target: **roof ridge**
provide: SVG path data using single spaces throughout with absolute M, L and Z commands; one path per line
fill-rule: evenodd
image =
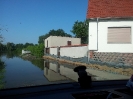
M 101 17 L 99 18 L 114 17 L 123 17 L 121 18 L 126 17 L 133 17 L 133 0 L 88 0 L 88 5 L 87 16 L 85 17 L 90 18 L 94 18 Z

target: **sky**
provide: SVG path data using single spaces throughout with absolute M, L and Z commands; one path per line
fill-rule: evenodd
M 73 24 L 78 20 L 79 21 L 84 21 L 86 18 L 87 8 L 88 4 L 88 0 L 0 0 L 0 28 L 3 30 L 0 30 L 0 35 L 1 33 L 4 38 L 4 43 L 11 42 L 16 43 L 14 44 L 23 43 L 23 44 L 26 43 L 26 42 L 36 44 L 38 43 L 38 40 L 39 36 L 44 35 L 53 29 L 57 30 L 58 29 L 62 29 L 67 33 L 73 35 L 71 32 Z

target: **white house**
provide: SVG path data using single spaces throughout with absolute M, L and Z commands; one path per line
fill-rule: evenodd
M 62 46 L 73 45 L 77 45 L 81 44 L 81 39 L 79 38 L 66 37 L 58 36 L 50 36 L 46 39 L 45 40 L 45 48 L 52 47 Z
M 87 15 L 87 19 L 89 19 L 89 42 L 88 46 L 90 57 L 91 58 L 103 56 L 104 58 L 106 53 L 106 57 L 107 59 L 109 55 L 116 53 L 118 54 L 117 56 L 120 60 L 120 56 L 123 57 L 126 63 L 130 63 L 132 66 L 133 64 L 133 62 L 128 62 L 132 60 L 124 58 L 132 55 L 133 57 L 133 0 L 88 0 L 88 6 Z M 114 61 L 116 59 L 115 57 Z M 97 55 L 99 54 L 100 56 Z M 104 56 L 103 54 L 104 52 Z M 101 60 L 103 60 L 102 58 Z M 105 60 L 106 62 L 106 59 Z M 127 59 L 127 62 L 126 61 Z
M 43 53 L 53 54 L 54 53 L 55 54 L 56 52 L 56 56 L 57 55 L 59 48 L 57 50 L 57 46 L 58 47 L 63 46 L 78 45 L 81 44 L 81 39 L 79 38 L 66 37 L 56 36 L 48 36 L 50 37 L 46 38 L 44 42 L 45 46 L 45 51 L 44 49 L 45 52 Z M 50 48 L 54 48 L 52 47 L 56 48 L 56 49 L 52 49 Z
M 83 44 L 81 45 L 75 45 L 67 46 L 53 47 L 50 48 L 50 54 L 53 55 L 64 56 L 68 57 L 75 58 L 87 57 L 88 55 L 87 51 L 88 53 L 88 45 L 87 44 Z
M 70 46 L 66 46 L 62 47 L 64 46 L 60 47 L 60 54 L 61 56 L 65 56 L 73 58 L 79 58 L 84 57 L 88 57 L 88 45 L 86 44 L 80 44 L 82 45 Z
M 86 56 L 87 58 L 88 52 L 88 44 L 81 44 L 81 39 L 79 38 L 66 37 L 56 36 L 51 36 L 46 39 L 45 40 L 45 51 L 47 52 L 44 52 L 52 55 L 57 55 L 58 57 L 63 56 L 65 56 L 75 58 L 85 57 Z
M 22 54 L 27 54 L 31 53 L 31 51 L 22 50 Z

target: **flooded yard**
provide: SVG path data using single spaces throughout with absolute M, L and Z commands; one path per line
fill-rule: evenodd
M 4 55 L 0 58 L 5 62 L 5 67 L 3 68 L 4 72 L 3 73 L 3 77 L 0 78 L 0 81 L 4 83 L 0 83 L 1 86 L 4 86 L 1 88 L 12 88 L 30 86 L 45 85 L 52 84 L 67 83 L 76 82 L 78 81 L 78 77 L 77 73 L 72 70 L 77 66 L 64 63 L 65 64 L 55 61 L 41 59 L 31 60 L 30 61 L 23 59 L 20 57 L 15 57 L 9 58 Z M 88 65 L 86 70 L 89 76 L 90 75 L 91 75 L 93 81 L 108 80 L 117 80 L 128 79 L 131 77 L 125 75 L 117 74 L 105 71 L 92 68 L 91 69 L 91 64 L 90 67 Z

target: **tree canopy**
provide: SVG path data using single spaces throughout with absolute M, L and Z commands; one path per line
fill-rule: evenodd
M 37 45 L 30 45 L 24 49 L 30 51 L 31 51 L 31 52 L 34 56 L 41 57 L 44 55 L 44 44 L 39 44 Z
M 88 42 L 88 31 L 89 21 L 87 20 L 83 21 L 85 22 L 80 21 L 76 21 L 73 26 L 71 31 L 75 36 L 76 37 L 81 38 L 81 43 L 83 44 L 87 44 Z
M 47 34 L 40 36 L 39 37 L 38 43 L 40 44 L 45 42 L 43 40 L 50 36 L 58 36 L 69 37 L 73 37 L 69 34 L 65 33 L 66 32 L 62 29 L 55 30 L 54 29 L 50 30 Z
M 3 38 L 1 34 L 0 35 L 0 43 L 3 42 Z

